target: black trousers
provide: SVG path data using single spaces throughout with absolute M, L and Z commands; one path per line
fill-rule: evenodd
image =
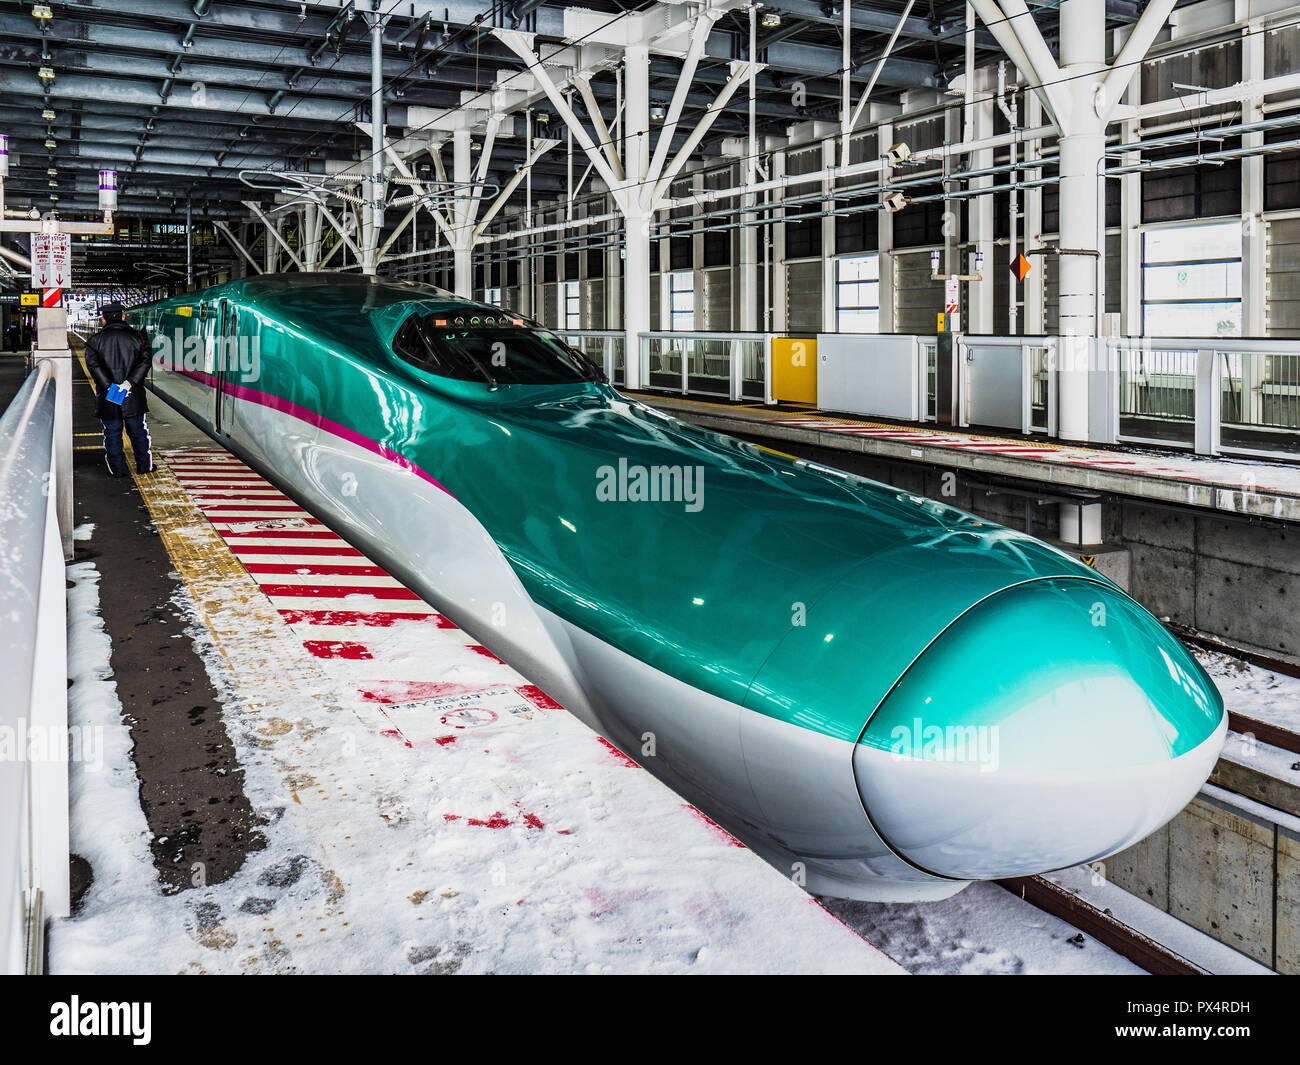
M 147 426 L 147 414 L 140 415 L 115 419 L 101 419 L 104 432 L 104 446 L 107 466 L 110 474 L 116 477 L 125 476 L 129 471 L 122 439 L 124 427 L 136 456 L 137 473 L 150 473 L 153 468 L 150 437 Z

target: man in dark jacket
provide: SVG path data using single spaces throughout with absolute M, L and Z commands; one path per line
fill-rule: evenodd
M 146 422 L 147 406 L 144 382 L 150 367 L 150 350 L 143 336 L 124 322 L 124 309 L 120 303 L 112 302 L 101 308 L 102 329 L 85 342 L 86 365 L 97 390 L 97 414 L 103 424 L 106 461 L 111 475 L 119 478 L 129 473 L 122 441 L 124 426 L 135 452 L 138 473 L 145 474 L 153 471 L 150 439 Z M 116 385 L 127 390 L 120 404 L 109 399 L 109 391 Z

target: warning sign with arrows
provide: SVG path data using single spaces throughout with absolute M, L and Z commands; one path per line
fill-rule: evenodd
M 62 288 L 71 286 L 71 248 L 70 235 L 63 233 L 45 234 L 32 234 L 31 241 L 31 283 L 33 288 Z

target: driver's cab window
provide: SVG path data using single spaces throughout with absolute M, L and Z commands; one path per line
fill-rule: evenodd
M 480 380 L 495 388 L 501 385 L 576 383 L 605 380 L 603 372 L 549 330 L 532 327 L 522 319 L 509 314 L 485 314 L 461 311 L 425 313 L 408 316 L 394 338 L 393 349 L 398 356 L 433 374 L 457 380 Z

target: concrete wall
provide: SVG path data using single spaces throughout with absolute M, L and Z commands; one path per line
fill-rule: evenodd
M 1165 510 L 1126 501 L 1109 510 L 1106 535 L 1126 545 L 1133 554 L 1133 595 L 1157 615 L 1256 648 L 1290 661 L 1300 661 L 1300 529 L 1256 523 L 1181 510 Z
M 1099 869 L 1110 881 L 1238 951 L 1283 973 L 1300 974 L 1300 838 L 1295 833 L 1203 796 L 1196 799 L 1168 825 L 1130 849 L 1098 863 Z

